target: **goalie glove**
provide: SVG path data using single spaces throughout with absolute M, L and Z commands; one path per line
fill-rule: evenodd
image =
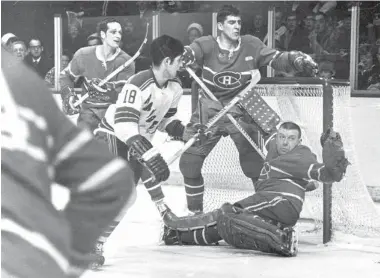
M 307 74 L 309 76 L 315 76 L 318 70 L 318 64 L 308 55 L 302 52 L 298 51 L 290 51 L 288 55 L 291 64 L 297 73 L 298 72 L 303 72 Z
M 159 183 L 168 179 L 170 174 L 170 171 L 166 162 L 162 156 L 144 136 L 140 135 L 135 135 L 128 139 L 126 143 L 129 148 L 129 155 L 133 156 L 143 164 L 152 174 L 154 178 L 155 182 Z
M 79 98 L 78 97 L 75 93 L 73 89 L 73 88 L 66 86 L 61 90 L 62 102 L 62 109 L 65 114 L 69 115 L 73 115 L 79 113 L 80 109 L 80 107 L 75 107 L 74 104 Z
M 101 86 L 99 85 L 102 80 L 98 78 L 93 79 L 89 81 L 87 79 L 84 83 L 84 86 L 88 93 L 90 98 L 103 102 L 112 102 L 117 99 L 117 94 L 115 91 L 116 87 L 115 83 L 111 82 L 107 82 L 103 85 Z
M 341 181 L 343 177 L 346 172 L 347 167 L 350 163 L 345 156 L 345 152 L 343 148 L 343 143 L 340 135 L 338 132 L 334 132 L 332 129 L 328 129 L 325 133 L 322 134 L 320 140 L 323 148 L 322 153 L 323 160 L 326 169 L 331 176 L 333 180 L 337 182 Z

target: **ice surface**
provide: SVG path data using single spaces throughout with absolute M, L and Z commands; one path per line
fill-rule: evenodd
M 347 235 L 339 236 L 340 241 L 333 244 L 323 245 L 320 238 L 306 234 L 301 234 L 299 252 L 298 256 L 293 258 L 283 258 L 278 256 L 252 251 L 235 249 L 224 244 L 217 246 L 168 246 L 160 245 L 159 239 L 161 224 L 157 210 L 151 201 L 148 194 L 143 186 L 139 184 L 137 201 L 125 216 L 105 245 L 105 251 L 106 263 L 101 270 L 85 272 L 84 278 L 150 277 L 165 278 L 183 277 L 212 278 L 248 277 L 315 278 L 319 277 L 328 278 L 348 277 L 376 278 L 380 277 L 380 239 L 363 239 Z M 183 214 L 185 201 L 184 189 L 177 186 L 164 186 L 164 192 L 167 197 L 167 201 L 176 213 Z M 61 207 L 65 204 L 63 196 L 68 193 L 59 189 L 55 189 L 55 196 L 61 196 L 55 199 L 56 205 Z M 300 229 L 305 227 L 303 222 Z
M 99 271 L 89 271 L 83 277 L 88 278 L 149 277 L 166 278 L 179 277 L 214 278 L 246 277 L 317 278 L 360 277 L 365 278 L 380 277 L 380 239 L 363 239 L 348 235 L 338 235 L 339 240 L 327 245 L 321 244 L 321 238 L 314 235 L 303 233 L 300 239 L 299 255 L 294 258 L 284 258 L 252 251 L 238 250 L 225 245 L 200 247 L 201 246 L 167 246 L 159 245 L 159 237 L 161 226 L 158 213 L 143 186 L 139 185 L 138 190 L 138 197 L 136 203 L 128 212 L 123 220 L 109 239 L 105 247 L 106 265 Z M 356 98 L 351 100 L 352 106 L 352 113 L 355 141 L 362 144 L 355 146 L 358 157 L 360 170 L 367 185 L 380 186 L 379 178 L 377 174 L 380 167 L 380 148 L 377 141 L 380 136 L 380 127 L 378 121 L 380 117 L 380 99 L 360 99 Z M 167 200 L 175 212 L 180 214 L 184 211 L 185 195 L 183 187 L 164 186 L 164 191 L 167 196 Z M 67 201 L 68 196 L 67 192 L 59 188 L 55 188 L 53 195 L 53 200 L 57 207 L 63 207 Z M 186 97 L 181 100 L 183 106 L 189 106 L 189 101 Z M 165 139 L 165 135 L 160 134 L 156 140 L 159 142 Z M 307 223 L 301 223 L 300 230 L 307 228 Z M 186 114 L 179 114 L 181 120 L 186 120 Z M 182 113 L 187 110 L 179 109 Z

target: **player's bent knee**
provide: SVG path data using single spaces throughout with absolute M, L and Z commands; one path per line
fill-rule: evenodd
M 205 158 L 202 156 L 197 155 L 188 153 L 184 153 L 181 157 L 180 159 L 179 166 L 181 172 L 184 178 L 185 183 L 191 185 L 202 185 L 203 183 L 203 178 L 201 174 L 201 171 L 203 163 Z

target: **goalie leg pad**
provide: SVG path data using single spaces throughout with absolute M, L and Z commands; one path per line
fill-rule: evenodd
M 218 233 L 228 244 L 238 248 L 256 250 L 268 253 L 275 253 L 284 256 L 293 256 L 296 254 L 292 251 L 293 245 L 291 244 L 293 238 L 288 238 L 294 236 L 289 229 L 289 232 L 283 230 L 277 226 L 267 222 L 266 220 L 245 210 L 233 211 L 228 211 L 224 210 L 219 216 L 217 221 Z

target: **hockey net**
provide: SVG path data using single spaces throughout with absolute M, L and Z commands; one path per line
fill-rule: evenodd
M 257 85 L 255 89 L 281 117 L 283 121 L 293 121 L 301 126 L 303 144 L 309 146 L 321 162 L 321 147 L 319 139 L 323 129 L 323 114 L 332 112 L 333 129 L 341 133 L 348 159 L 352 163 L 348 168 L 345 178 L 341 182 L 332 184 L 331 200 L 332 210 L 326 214 L 331 216 L 333 235 L 335 231 L 360 236 L 380 237 L 380 217 L 367 189 L 359 171 L 355 151 L 355 145 L 352 132 L 350 106 L 350 88 L 347 83 L 339 82 L 324 84 L 321 80 L 309 79 L 301 81 L 294 79 L 266 79 L 264 84 Z M 253 186 L 251 180 L 245 177 L 240 167 L 238 153 L 232 140 L 228 137 L 223 137 L 207 158 L 204 164 L 202 171 L 205 181 L 205 192 L 204 201 L 205 211 L 209 211 L 218 207 L 227 201 L 231 203 L 254 193 Z M 323 221 L 328 221 L 323 212 L 330 208 L 323 203 L 323 185 L 319 183 L 319 188 L 307 194 L 302 213 L 301 218 L 311 220 L 314 232 L 322 232 Z M 326 99 L 324 104 L 323 96 L 327 87 L 332 91 L 331 107 L 326 107 Z M 182 178 L 172 174 L 171 184 L 183 184 Z

